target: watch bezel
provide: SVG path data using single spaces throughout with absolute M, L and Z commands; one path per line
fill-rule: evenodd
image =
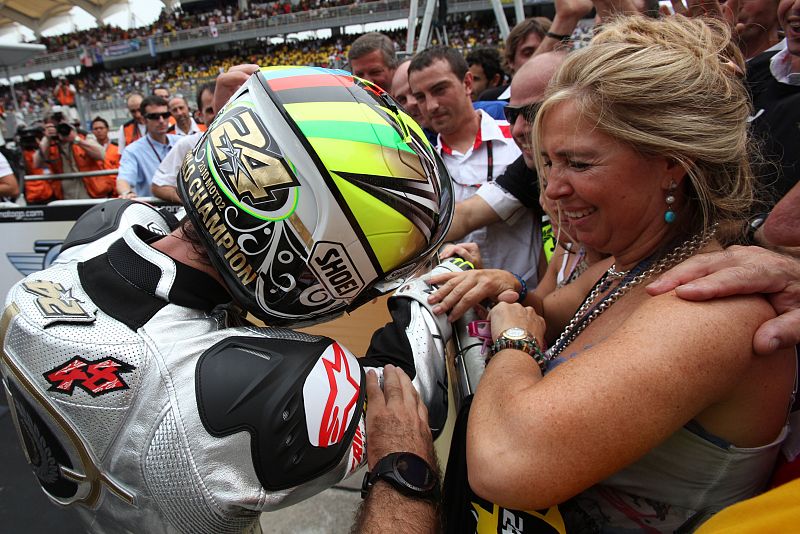
M 366 473 L 362 484 L 361 494 L 364 499 L 374 484 L 381 479 L 387 482 L 405 496 L 424 499 L 434 502 L 438 499 L 439 479 L 432 467 L 422 457 L 410 452 L 394 452 L 379 460 L 372 472 Z M 404 476 L 398 468 L 398 463 L 405 459 L 417 463 L 431 476 L 430 487 L 418 486 Z M 388 460 L 390 464 L 386 465 Z
M 532 339 L 533 337 L 530 333 L 523 328 L 519 327 L 510 327 L 501 333 L 500 337 L 508 339 L 508 340 L 517 341 L 521 340 Z
M 397 477 L 397 481 L 402 483 L 416 493 L 430 493 L 435 489 L 438 483 L 438 479 L 433 471 L 427 462 L 416 454 L 410 453 L 401 453 L 393 458 L 392 467 L 394 473 Z M 422 486 L 418 486 L 408 480 L 404 474 L 401 474 L 398 464 L 403 460 L 407 461 L 410 460 L 420 465 L 416 467 L 423 467 L 431 479 L 429 487 Z

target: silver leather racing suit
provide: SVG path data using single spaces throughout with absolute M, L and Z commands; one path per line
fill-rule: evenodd
M 0 372 L 21 442 L 40 485 L 53 502 L 75 506 L 93 532 L 258 532 L 258 513 L 290 505 L 326 489 L 354 472 L 365 460 L 364 368 L 396 364 L 412 376 L 438 427 L 443 426 L 447 400 L 443 340 L 423 298 L 398 296 L 390 300 L 395 320 L 375 334 L 369 353 L 360 361 L 334 340 L 287 330 L 243 326 L 228 306 L 229 294 L 210 276 L 177 262 L 148 245 L 170 228 L 154 209 L 151 222 L 128 228 L 114 228 L 121 239 L 96 239 L 69 247 L 69 259 L 17 282 L 7 297 L 0 327 Z

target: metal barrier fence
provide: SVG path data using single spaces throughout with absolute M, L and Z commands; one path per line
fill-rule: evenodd
M 92 53 L 96 50 L 104 59 L 151 54 L 151 51 L 164 52 L 181 50 L 192 46 L 192 41 L 213 39 L 217 42 L 234 41 L 256 37 L 269 37 L 304 31 L 381 21 L 409 17 L 410 0 L 377 0 L 343 6 L 327 7 L 312 10 L 237 21 L 141 37 L 109 43 L 96 47 L 83 47 L 71 50 L 44 54 L 31 59 L 21 66 L 10 69 L 10 75 L 80 65 L 81 53 Z M 485 0 L 449 0 L 448 13 L 472 13 L 491 10 L 491 4 Z M 550 4 L 554 0 L 523 0 L 523 5 Z M 502 0 L 503 4 L 511 8 L 511 0 Z
M 380 0 L 378 1 L 319 9 L 252 19 L 236 21 L 229 23 L 220 23 L 215 25 L 216 32 L 220 35 L 256 30 L 275 30 L 264 33 L 264 36 L 285 34 L 281 27 L 307 22 L 316 25 L 320 28 L 330 27 L 330 19 L 403 10 L 409 10 L 409 0 Z M 108 43 L 102 46 L 103 56 L 109 58 L 141 50 L 147 52 L 151 38 L 154 45 L 165 51 L 179 43 L 211 36 L 212 29 L 208 26 Z M 73 61 L 78 65 L 83 49 L 79 48 L 60 52 L 49 53 L 33 58 L 23 65 L 28 66 L 39 66 L 44 70 L 48 69 L 48 64 Z M 453 4 L 460 3 L 456 0 Z
M 77 179 L 87 177 L 114 175 L 118 175 L 118 169 L 107 169 L 103 170 L 57 174 L 35 175 L 25 175 L 24 178 L 25 182 L 31 181 L 50 180 L 73 179 Z

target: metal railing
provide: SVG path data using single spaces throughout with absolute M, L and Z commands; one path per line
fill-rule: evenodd
M 80 57 L 85 47 L 90 53 L 96 48 L 102 51 L 103 60 L 150 55 L 150 39 L 156 53 L 183 49 L 203 40 L 220 43 L 252 38 L 285 35 L 290 33 L 374 22 L 396 18 L 407 18 L 410 4 L 409 0 L 380 0 L 370 2 L 305 11 L 216 24 L 213 36 L 211 25 L 166 33 L 161 33 L 108 43 L 96 47 L 88 46 L 61 52 L 50 52 L 36 57 L 9 71 L 11 75 L 80 65 Z M 469 13 L 492 10 L 491 4 L 485 0 L 449 0 L 448 13 Z M 552 3 L 552 0 L 523 0 L 524 5 Z
M 113 175 L 118 175 L 118 169 L 106 169 L 104 170 L 82 172 L 66 173 L 55 174 L 33 175 L 24 175 L 24 182 L 46 180 L 77 179 L 87 177 L 91 177 Z

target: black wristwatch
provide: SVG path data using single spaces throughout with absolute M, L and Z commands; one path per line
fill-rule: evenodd
M 750 218 L 747 224 L 746 231 L 746 239 L 748 244 L 753 245 L 758 245 L 758 244 L 755 238 L 756 233 L 764 223 L 769 215 L 769 213 L 760 213 Z
M 362 484 L 361 493 L 362 498 L 366 498 L 372 486 L 379 480 L 384 480 L 405 496 L 422 499 L 435 503 L 439 502 L 440 494 L 438 476 L 426 461 L 417 455 L 409 452 L 395 452 L 388 455 L 379 460 L 372 471 L 365 474 Z

